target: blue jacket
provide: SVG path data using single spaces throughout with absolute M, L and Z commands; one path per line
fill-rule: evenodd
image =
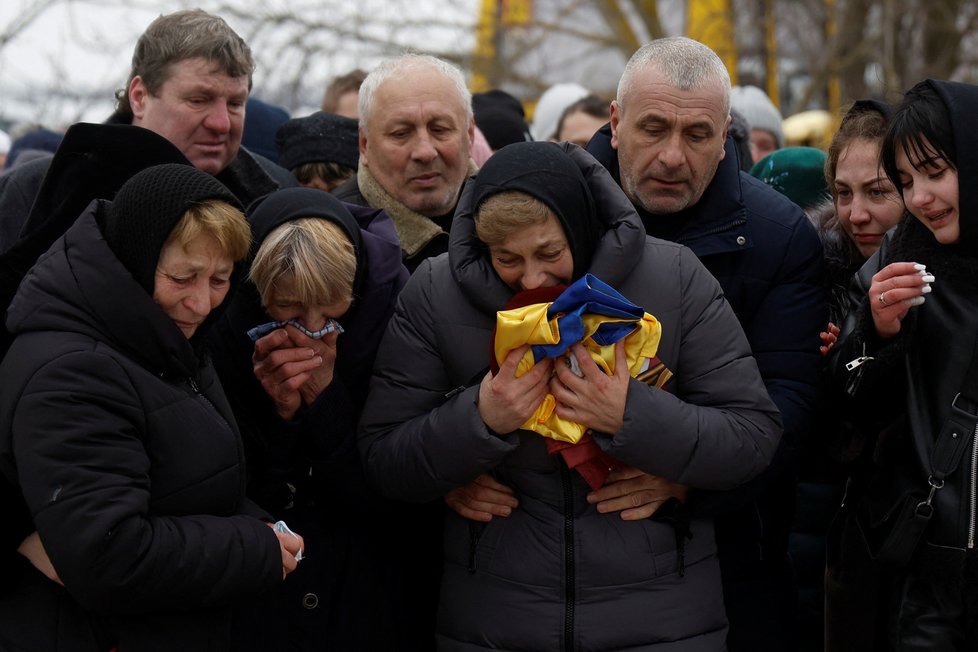
M 716 514 L 717 537 L 732 637 L 737 635 L 737 614 L 731 609 L 763 609 L 757 595 L 767 590 L 773 607 L 792 603 L 790 572 L 785 562 L 788 536 L 794 509 L 795 460 L 810 435 L 820 409 L 820 361 L 818 333 L 827 325 L 822 248 L 815 229 L 800 208 L 784 196 L 740 170 L 731 139 L 713 180 L 695 205 L 673 215 L 655 216 L 638 209 L 649 234 L 688 246 L 718 280 L 746 334 L 766 386 L 783 419 L 784 433 L 772 464 L 762 476 L 736 490 L 722 493 L 699 493 L 691 499 L 698 510 Z M 619 180 L 617 151 L 611 148 L 609 124 L 596 134 L 586 149 Z M 771 581 L 766 588 L 758 587 L 759 575 L 767 574 Z M 756 640 L 751 649 L 765 649 Z M 770 650 L 781 644 L 772 642 Z

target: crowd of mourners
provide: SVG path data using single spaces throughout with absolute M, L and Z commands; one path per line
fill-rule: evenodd
M 817 650 L 961 652 L 978 648 L 978 225 L 961 219 L 978 166 L 978 85 L 927 79 L 892 103 L 866 98 L 847 107 L 827 148 L 786 146 L 780 114 L 760 88 L 735 86 L 716 52 L 688 37 L 653 39 L 630 57 L 610 103 L 574 83 L 556 84 L 540 97 L 530 123 L 519 100 L 500 89 L 472 95 L 459 68 L 433 56 L 409 53 L 335 79 L 319 112 L 298 119 L 251 97 L 254 62 L 247 44 L 219 16 L 191 9 L 158 17 L 140 37 L 114 112 L 103 124 L 74 123 L 65 133 L 35 132 L 8 153 L 0 194 L 0 502 L 7 516 L 0 543 L 0 650 L 122 652 L 222 650 L 805 652 Z

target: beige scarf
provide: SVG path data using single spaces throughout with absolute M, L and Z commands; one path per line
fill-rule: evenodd
M 412 258 L 437 236 L 446 232 L 427 217 L 409 208 L 389 194 L 379 183 L 362 163 L 358 166 L 357 179 L 360 192 L 370 207 L 384 209 L 391 218 L 400 241 L 400 245 L 407 258 Z M 479 169 L 471 158 L 468 163 L 468 176 L 474 175 Z

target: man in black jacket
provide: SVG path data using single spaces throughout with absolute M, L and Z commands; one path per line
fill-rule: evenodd
M 791 568 L 787 556 L 787 538 L 794 511 L 795 459 L 816 421 L 820 401 L 818 335 L 827 320 L 823 288 L 822 251 L 815 230 L 797 206 L 740 170 L 736 152 L 728 135 L 731 80 L 720 58 L 707 47 L 686 37 L 654 40 L 636 52 L 625 67 L 611 111 L 611 121 L 590 142 L 587 149 L 612 173 L 640 214 L 649 235 L 687 245 L 720 282 L 745 331 L 769 393 L 783 415 L 784 434 L 772 464 L 761 477 L 733 492 L 689 494 L 691 508 L 716 515 L 718 547 L 730 628 L 728 644 L 730 651 L 794 650 L 792 617 L 796 597 Z M 664 496 L 684 494 L 685 489 L 661 479 L 635 474 L 599 489 L 594 498 L 607 511 L 622 510 L 622 518 L 645 518 L 654 511 Z
M 254 62 L 249 46 L 220 18 L 197 9 L 160 16 L 152 22 L 137 42 L 127 87 L 118 91 L 116 112 L 107 120 L 107 125 L 132 125 L 152 131 L 169 141 L 185 159 L 164 155 L 154 146 L 152 154 L 160 162 L 188 162 L 221 180 L 244 204 L 283 185 L 295 185 L 288 173 L 271 162 L 241 148 L 246 104 L 251 87 Z M 59 168 L 58 191 L 67 192 L 65 186 L 87 185 L 86 198 L 110 197 L 125 179 L 112 178 L 115 169 L 125 170 L 126 178 L 145 166 L 139 161 L 150 156 L 139 151 L 145 143 L 127 140 L 135 130 L 103 129 L 65 143 L 78 156 L 68 171 Z M 0 176 L 0 253 L 8 250 L 23 236 L 50 218 L 41 207 L 32 207 L 47 173 L 53 166 L 51 157 L 43 157 Z M 79 184 L 77 176 L 88 173 L 100 184 L 92 189 L 90 179 Z M 77 214 L 87 205 L 87 200 L 73 212 Z M 50 241 L 66 229 L 66 223 Z

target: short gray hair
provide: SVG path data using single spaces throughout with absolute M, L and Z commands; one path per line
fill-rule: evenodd
M 724 90 L 725 112 L 729 115 L 731 83 L 729 73 L 724 63 L 714 51 L 707 46 L 695 40 L 685 37 L 668 37 L 651 41 L 635 52 L 626 65 L 619 82 L 616 99 L 619 109 L 623 109 L 623 99 L 630 92 L 634 76 L 648 66 L 652 66 L 665 75 L 671 84 L 677 88 L 684 91 L 700 88 L 718 81 Z
M 472 97 L 461 70 L 455 65 L 433 56 L 424 54 L 408 53 L 398 57 L 384 61 L 369 73 L 360 88 L 358 100 L 359 125 L 366 134 L 368 120 L 372 112 L 374 96 L 378 88 L 390 78 L 400 76 L 409 71 L 427 68 L 441 73 L 453 83 L 459 100 L 466 112 L 466 127 L 470 126 L 473 120 Z

